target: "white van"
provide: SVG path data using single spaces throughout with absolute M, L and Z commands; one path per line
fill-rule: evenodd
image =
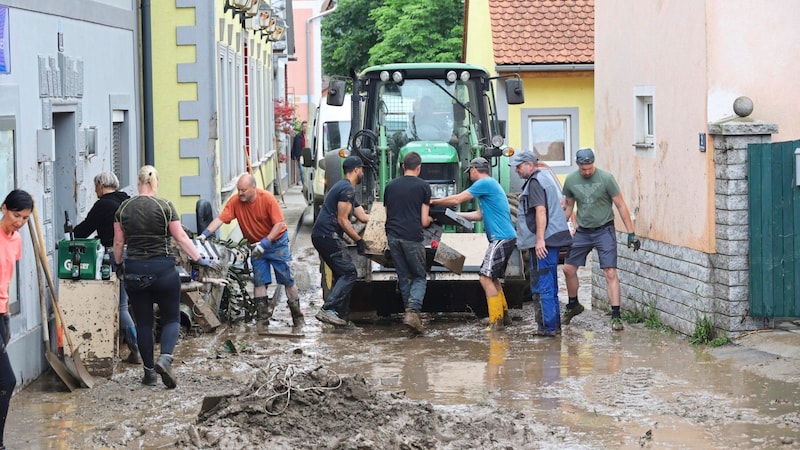
M 313 204 L 314 218 L 315 220 L 321 207 L 326 190 L 324 161 L 326 152 L 335 151 L 347 147 L 351 126 L 351 99 L 349 94 L 346 100 L 342 106 L 336 106 L 328 105 L 323 97 L 321 105 L 316 108 L 311 131 L 311 147 L 303 152 L 303 164 L 306 169 L 305 180 L 308 203 Z

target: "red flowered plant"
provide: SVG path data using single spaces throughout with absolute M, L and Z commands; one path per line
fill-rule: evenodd
M 275 129 L 276 133 L 292 134 L 294 130 L 294 123 L 296 120 L 296 115 L 295 106 L 288 103 L 284 98 L 276 98 L 274 101 Z

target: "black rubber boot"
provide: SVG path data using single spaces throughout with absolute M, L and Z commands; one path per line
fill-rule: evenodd
M 141 364 L 142 360 L 140 354 L 137 344 L 126 343 L 130 351 L 129 356 L 124 359 L 123 362 L 133 364 Z
M 144 375 L 141 382 L 143 385 L 154 386 L 157 384 L 157 378 L 155 370 L 156 369 L 144 367 Z
M 301 328 L 305 326 L 304 316 L 301 310 L 299 303 L 299 299 L 294 299 L 286 301 L 290 310 L 293 322 L 293 328 Z
M 168 354 L 161 354 L 155 365 L 155 372 L 161 375 L 162 382 L 169 389 L 174 389 L 177 385 L 176 379 L 172 371 L 173 356 Z
M 258 320 L 268 323 L 272 316 L 276 305 L 276 300 L 265 296 L 262 297 L 256 297 L 255 300 L 257 307 Z

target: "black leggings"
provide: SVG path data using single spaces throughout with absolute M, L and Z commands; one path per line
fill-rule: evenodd
M 10 400 L 16 385 L 16 377 L 13 371 L 6 349 L 10 335 L 9 322 L 9 318 L 8 314 L 0 314 L 0 411 L 0 447 L 3 446 L 3 438 L 6 419 L 8 413 Z
M 178 340 L 180 328 L 180 294 L 181 284 L 179 276 L 175 269 L 175 260 L 171 257 L 160 257 L 146 260 L 125 260 L 125 286 L 135 318 L 139 349 L 144 367 L 149 368 L 154 368 L 154 340 L 153 333 L 154 321 L 153 304 L 159 304 L 159 317 L 162 328 L 160 343 L 160 354 L 172 354 Z

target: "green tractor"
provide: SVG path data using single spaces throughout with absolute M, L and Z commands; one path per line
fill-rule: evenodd
M 328 152 L 325 156 L 325 185 L 330 187 L 342 177 L 341 164 L 344 157 L 355 154 L 363 160 L 365 174 L 362 183 L 356 187 L 357 199 L 373 217 L 380 217 L 371 210 L 378 206 L 382 210 L 383 191 L 387 183 L 402 174 L 401 163 L 407 152 L 416 151 L 422 158 L 421 177 L 430 183 L 433 198 L 439 198 L 457 193 L 468 187 L 470 180 L 463 172 L 473 158 L 481 156 L 492 162 L 494 176 L 508 192 L 510 178 L 516 176 L 507 164 L 513 151 L 504 145 L 505 122 L 499 119 L 495 98 L 495 78 L 479 66 L 456 63 L 407 63 L 369 67 L 352 79 L 352 126 L 347 148 Z M 473 312 L 480 316 L 486 315 L 486 301 L 479 283 L 478 271 L 488 244 L 481 223 L 469 223 L 450 211 L 441 209 L 430 212 L 439 224 L 426 231 L 429 276 L 423 310 L 430 312 Z M 356 312 L 376 312 L 381 317 L 404 310 L 390 255 L 380 251 L 362 257 L 351 247 L 359 277 L 351 296 L 351 311 Z M 521 252 L 510 259 L 503 285 L 510 308 L 521 307 L 523 300 L 530 297 L 529 278 Z M 521 81 L 517 75 L 503 79 L 507 104 L 519 104 L 524 102 Z M 330 82 L 327 100 L 328 105 L 342 106 L 346 97 L 347 80 L 335 79 Z M 330 269 L 322 265 L 323 294 L 327 295 L 334 282 Z M 459 205 L 459 211 L 476 210 L 477 200 Z M 512 220 L 516 223 L 516 208 L 512 200 Z

